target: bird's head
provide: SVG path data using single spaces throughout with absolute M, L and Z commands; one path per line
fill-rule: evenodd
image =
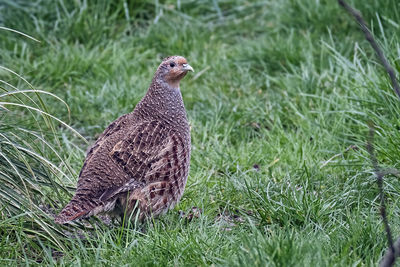
M 156 73 L 156 77 L 160 79 L 166 83 L 170 86 L 174 88 L 178 88 L 180 80 L 185 76 L 188 71 L 194 72 L 193 68 L 189 65 L 184 57 L 180 56 L 171 56 L 164 59 L 158 68 Z

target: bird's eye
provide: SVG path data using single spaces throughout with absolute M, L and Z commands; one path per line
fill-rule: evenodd
M 173 62 L 171 62 L 170 65 L 171 68 L 175 67 L 175 63 Z

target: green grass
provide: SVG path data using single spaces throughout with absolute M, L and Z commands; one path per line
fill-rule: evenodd
M 18 73 L 22 77 L 0 68 L 0 265 L 42 264 L 73 265 L 191 266 L 196 265 L 251 266 L 286 266 L 377 265 L 388 245 L 380 216 L 377 185 L 366 147 L 369 121 L 376 125 L 375 146 L 378 160 L 381 167 L 400 169 L 400 102 L 391 89 L 390 81 L 355 22 L 334 1 L 300 0 L 268 1 L 223 0 L 147 1 L 63 1 L 39 0 L 34 2 L 3 0 L 0 4 L 0 25 L 28 34 L 37 39 L 39 43 L 12 32 L 0 30 L 0 65 Z M 82 225 L 62 227 L 54 224 L 50 210 L 59 211 L 71 198 L 88 144 L 93 142 L 108 124 L 121 115 L 131 111 L 144 94 L 161 59 L 174 54 L 185 56 L 196 71 L 183 80 L 181 87 L 192 130 L 192 158 L 188 184 L 180 204 L 166 215 L 143 225 L 113 226 L 95 224 L 94 228 L 82 230 Z M 355 1 L 348 1 L 361 11 L 392 65 L 400 72 L 399 36 L 400 4 L 396 1 Z M 384 183 L 389 221 L 396 239 L 400 234 L 400 183 L 397 176 L 387 175 Z M 178 210 L 189 213 L 195 205 L 202 209 L 201 216 L 190 221 L 180 217 Z

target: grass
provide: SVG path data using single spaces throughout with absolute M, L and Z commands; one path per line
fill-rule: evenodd
M 398 169 L 400 160 L 400 103 L 393 92 L 388 78 L 356 24 L 334 1 L 247 1 L 243 0 L 199 1 L 62 1 L 39 0 L 34 2 L 3 0 L 0 6 L 0 25 L 28 34 L 41 41 L 39 43 L 10 31 L 0 30 L 0 62 L 2 67 L 0 76 L 0 264 L 5 265 L 55 264 L 60 265 L 137 265 L 141 266 L 176 265 L 270 266 L 307 265 L 377 265 L 388 245 L 379 214 L 378 190 L 366 146 L 369 121 L 376 126 L 375 145 L 378 161 L 382 167 Z M 93 142 L 108 124 L 121 115 L 131 111 L 144 94 L 161 59 L 172 54 L 184 55 L 197 72 L 183 80 L 181 87 L 192 130 L 192 158 L 188 184 L 180 204 L 166 215 L 144 225 L 113 226 L 97 225 L 82 231 L 82 225 L 63 227 L 54 224 L 49 210 L 59 211 L 72 195 L 88 144 Z M 378 2 L 354 0 L 352 4 L 361 11 L 392 65 L 400 72 L 399 36 L 400 4 L 395 1 Z M 386 175 L 384 186 L 387 198 L 387 212 L 394 236 L 399 237 L 399 179 L 393 175 Z M 178 209 L 189 214 L 194 206 L 201 208 L 202 214 L 190 221 L 180 217 Z

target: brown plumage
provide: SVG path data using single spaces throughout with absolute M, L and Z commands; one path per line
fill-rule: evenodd
M 163 60 L 156 72 L 147 93 L 137 105 L 133 112 L 122 116 L 110 124 L 90 149 L 81 170 L 75 195 L 67 206 L 55 217 L 55 222 L 62 224 L 79 218 L 86 217 L 100 213 L 109 213 L 113 215 L 123 215 L 126 211 L 128 215 L 139 207 L 141 219 L 150 214 L 155 216 L 175 206 L 182 196 L 186 183 L 189 170 L 190 152 L 190 132 L 185 110 L 179 86 L 180 81 L 188 72 L 193 70 L 184 57 L 174 56 Z

